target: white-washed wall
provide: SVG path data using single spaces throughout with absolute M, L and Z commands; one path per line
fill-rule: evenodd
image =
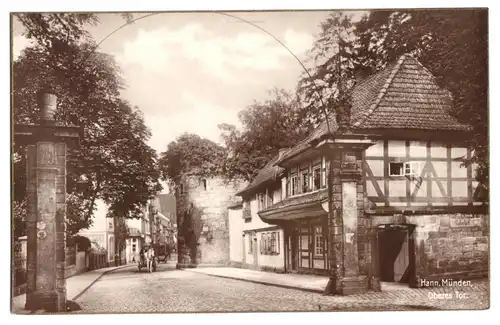
M 229 237 L 230 262 L 234 262 L 239 263 L 243 262 L 243 227 L 242 208 L 229 209 L 228 215 Z

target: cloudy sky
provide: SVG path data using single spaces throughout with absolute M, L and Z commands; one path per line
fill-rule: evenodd
M 121 96 L 133 104 L 139 106 L 144 113 L 147 124 L 153 133 L 149 144 L 159 152 L 164 151 L 168 143 L 184 132 L 191 132 L 220 143 L 220 134 L 217 125 L 224 122 L 239 125 L 237 113 L 255 100 L 262 101 L 268 98 L 268 91 L 274 87 L 278 87 L 293 91 L 303 70 L 290 53 L 270 36 L 257 28 L 233 18 L 214 13 L 162 13 L 139 20 L 121 29 L 102 43 L 100 50 L 115 56 L 128 86 Z M 275 36 L 303 61 L 306 62 L 306 53 L 312 46 L 316 36 L 320 30 L 319 25 L 330 13 L 323 11 L 305 12 L 241 12 L 232 14 L 255 23 Z M 100 14 L 100 25 L 89 30 L 98 42 L 125 23 L 118 14 Z M 22 27 L 15 22 L 13 44 L 15 57 L 29 43 L 22 35 Z M 138 12 L 134 18 L 146 15 Z M 352 13 L 359 17 L 361 13 Z

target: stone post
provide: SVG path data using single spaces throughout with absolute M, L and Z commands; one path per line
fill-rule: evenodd
M 330 280 L 325 290 L 326 294 L 348 295 L 367 291 L 370 287 L 371 267 L 370 219 L 365 215 L 364 207 L 365 203 L 365 191 L 362 174 L 362 154 L 365 149 L 372 144 L 369 140 L 356 138 L 348 139 L 341 138 L 325 140 L 317 146 L 324 149 L 330 159 L 329 178 L 329 201 L 321 203 L 329 215 L 329 262 Z
M 28 203 L 27 216 L 27 270 L 28 268 L 26 303 L 25 308 L 31 310 L 45 310 L 51 312 L 61 312 L 66 310 L 65 253 L 65 239 L 66 229 L 65 225 L 66 207 L 66 158 L 67 144 L 77 147 L 81 129 L 76 127 L 58 126 L 54 120 L 57 103 L 57 96 L 49 91 L 43 91 L 38 98 L 41 116 L 41 125 L 14 125 L 16 143 L 27 144 L 27 199 Z

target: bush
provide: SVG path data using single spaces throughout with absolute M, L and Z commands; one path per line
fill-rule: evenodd
M 86 252 L 90 249 L 92 245 L 90 239 L 84 236 L 77 235 L 72 238 L 72 242 L 77 245 L 79 253 L 80 252 Z

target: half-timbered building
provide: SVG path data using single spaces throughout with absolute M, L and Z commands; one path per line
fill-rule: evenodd
M 470 158 L 473 153 L 464 143 L 473 136 L 468 125 L 461 123 L 451 114 L 452 98 L 448 91 L 440 87 L 431 73 L 410 55 L 404 55 L 377 73 L 356 84 L 351 93 L 352 107 L 344 124 L 339 126 L 335 117 L 331 116 L 305 139 L 282 155 L 274 164 L 283 169 L 282 200 L 259 210 L 258 214 L 265 223 L 280 226 L 284 231 L 284 268 L 286 272 L 329 274 L 335 267 L 339 269 L 340 279 L 336 289 L 345 294 L 380 288 L 380 281 L 404 282 L 414 286 L 422 286 L 425 280 L 456 277 L 460 279 L 487 275 L 489 234 L 488 199 L 475 179 L 475 165 L 463 165 L 464 158 Z M 328 200 L 328 171 L 332 173 L 331 181 L 332 201 Z

